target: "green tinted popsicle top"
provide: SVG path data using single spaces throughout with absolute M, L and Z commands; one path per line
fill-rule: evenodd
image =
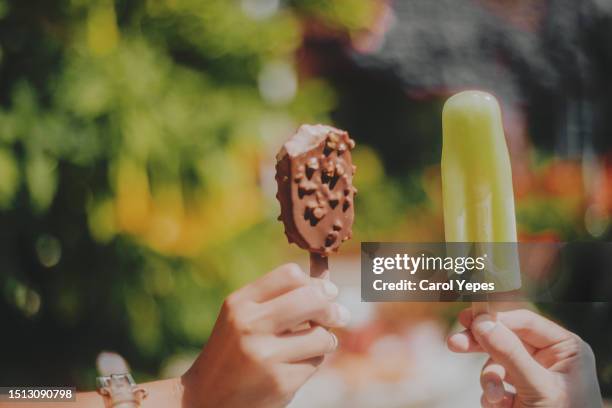
M 501 113 L 497 100 L 490 94 L 478 91 L 466 91 L 455 95 L 448 99 L 443 108 L 443 127 L 442 176 L 444 207 L 445 232 L 446 242 L 517 242 L 511 167 L 503 129 Z

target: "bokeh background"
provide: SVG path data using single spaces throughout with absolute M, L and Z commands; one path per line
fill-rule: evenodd
M 512 163 L 520 240 L 525 241 L 610 240 L 612 207 L 612 3 L 606 0 L 204 0 L 0 0 L 0 383 L 4 385 L 73 385 L 90 390 L 95 384 L 95 358 L 101 350 L 114 350 L 126 357 L 139 381 L 180 374 L 206 342 L 224 296 L 286 260 L 306 261 L 306 254 L 286 244 L 275 199 L 274 154 L 300 123 L 326 122 L 347 130 L 359 142 L 353 158 L 358 167 L 355 235 L 332 261 L 333 273 L 355 315 L 354 325 L 344 334 L 342 351 L 309 386 L 319 400 L 298 396 L 295 406 L 358 406 L 356 396 L 363 406 L 461 406 L 455 396 L 466 380 L 466 402 L 477 397 L 478 361 L 446 352 L 442 343 L 461 304 L 392 304 L 373 306 L 358 302 L 358 254 L 360 241 L 443 241 L 439 167 L 442 103 L 454 92 L 474 87 L 494 93 L 501 102 Z M 608 303 L 538 304 L 541 311 L 582 336 L 594 347 L 603 394 L 612 397 L 612 309 Z M 576 270 L 583 292 L 595 290 L 598 282 L 588 279 L 590 270 Z

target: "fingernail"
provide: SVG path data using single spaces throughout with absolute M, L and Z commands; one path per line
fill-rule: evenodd
M 496 323 L 489 314 L 482 314 L 477 316 L 473 322 L 471 328 L 471 330 L 477 334 L 484 334 L 490 331 L 495 327 Z
M 336 335 L 335 334 L 330 332 L 330 333 L 332 337 L 332 343 L 331 348 L 329 352 L 333 352 L 337 349 L 339 345 L 339 341 Z
M 494 381 L 487 381 L 485 384 L 485 396 L 488 401 L 492 403 L 498 403 L 502 401 L 505 395 L 505 391 L 502 384 Z
M 469 348 L 469 344 L 470 340 L 468 334 L 464 331 L 455 333 L 449 336 L 447 343 L 451 349 L 451 350 L 456 351 L 467 351 Z
M 349 323 L 351 316 L 350 312 L 345 306 L 336 303 L 337 307 L 338 325 L 344 326 Z
M 331 282 L 326 280 L 324 280 L 322 285 L 323 291 L 326 297 L 333 299 L 338 295 L 339 291 L 337 286 Z

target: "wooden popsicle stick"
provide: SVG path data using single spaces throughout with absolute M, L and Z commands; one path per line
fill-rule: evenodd
M 486 302 L 472 302 L 472 313 L 473 317 L 475 317 L 481 314 L 489 314 L 490 312 L 490 306 L 489 302 L 484 301 Z
M 472 302 L 472 315 L 475 319 L 475 317 L 481 314 L 488 314 L 495 320 L 497 320 L 497 311 L 494 306 L 493 302 L 487 301 L 481 301 L 479 302 Z
M 310 255 L 310 276 L 316 278 L 329 279 L 328 258 L 317 253 L 311 252 Z M 311 328 L 312 326 L 310 322 L 305 322 L 290 331 L 296 333 L 297 332 L 305 330 Z
M 314 252 L 310 252 L 310 276 L 316 278 L 329 279 L 329 274 L 328 257 L 322 255 Z

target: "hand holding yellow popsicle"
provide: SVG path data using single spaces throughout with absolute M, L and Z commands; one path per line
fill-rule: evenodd
M 504 242 L 515 243 L 517 239 L 511 167 L 503 129 L 501 113 L 497 100 L 490 94 L 478 91 L 466 91 L 455 95 L 448 99 L 443 108 L 443 144 L 441 161 L 445 236 L 446 242 L 469 242 L 482 243 L 480 250 L 486 250 L 489 264 L 487 270 L 491 279 L 496 282 L 496 291 L 510 291 L 520 288 L 520 277 L 518 256 L 515 245 L 500 246 L 487 244 Z

